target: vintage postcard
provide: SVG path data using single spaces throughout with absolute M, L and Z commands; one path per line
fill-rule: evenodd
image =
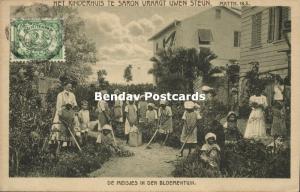
M 11 0 L 0 0 L 0 86 L 1 90 L 0 169 L 0 191 L 218 191 L 279 191 L 294 192 L 299 191 L 299 148 L 300 144 L 299 117 L 299 85 L 300 22 L 300 3 L 296 0 L 284 1 L 224 0 Z

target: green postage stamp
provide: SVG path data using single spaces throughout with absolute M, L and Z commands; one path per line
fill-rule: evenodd
M 65 60 L 63 40 L 63 25 L 62 20 L 58 19 L 15 19 L 11 21 L 10 34 L 10 47 L 11 53 L 10 60 L 13 61 L 63 61 Z

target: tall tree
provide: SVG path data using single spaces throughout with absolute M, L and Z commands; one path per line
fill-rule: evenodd
M 123 76 L 124 80 L 128 83 L 131 81 L 132 81 L 133 78 L 132 73 L 132 65 L 129 65 L 125 68 Z
M 175 92 L 179 91 L 188 92 L 193 92 L 193 82 L 198 76 L 202 76 L 204 81 L 209 81 L 209 77 L 211 76 L 211 72 L 214 68 L 210 62 L 217 57 L 215 54 L 209 51 L 207 52 L 200 52 L 193 48 L 189 49 L 181 48 L 170 50 L 165 50 L 158 52 L 156 56 L 152 57 L 151 60 L 153 63 L 153 68 L 148 71 L 155 76 L 157 85 L 161 91 L 166 91 Z
M 99 86 L 101 89 L 106 89 L 109 84 L 108 81 L 104 78 L 108 75 L 107 74 L 106 70 L 102 69 L 103 70 L 98 70 L 97 74 Z

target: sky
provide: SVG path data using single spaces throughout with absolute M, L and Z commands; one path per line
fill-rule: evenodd
M 151 36 L 168 24 L 176 19 L 180 20 L 198 13 L 204 10 L 203 8 L 195 8 L 191 7 L 181 8 L 160 7 L 162 8 L 140 7 L 90 7 L 79 9 L 80 16 L 86 21 L 86 31 L 89 38 L 96 42 L 98 54 L 98 62 L 94 65 L 92 65 L 93 73 L 88 80 L 95 81 L 97 78 L 96 72 L 100 69 L 105 69 L 108 74 L 106 78 L 110 83 L 124 83 L 123 74 L 125 68 L 130 64 L 133 66 L 132 74 L 134 80 L 130 83 L 153 83 L 153 76 L 147 73 L 153 67 L 150 59 L 153 55 L 153 47 L 152 42 L 148 40 Z

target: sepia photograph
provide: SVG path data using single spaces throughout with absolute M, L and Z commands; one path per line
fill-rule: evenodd
M 107 185 L 131 186 L 144 184 L 132 178 L 170 178 L 176 180 L 160 181 L 159 185 L 197 185 L 190 178 L 264 178 L 290 179 L 292 175 L 291 139 L 298 136 L 292 134 L 291 113 L 296 105 L 291 106 L 292 17 L 292 7 L 283 5 L 253 6 L 248 2 L 237 2 L 229 6 L 225 3 L 210 5 L 210 1 L 121 1 L 72 1 L 28 2 L 9 6 L 7 11 L 9 18 L 1 19 L 4 44 L 9 52 L 5 53 L 8 79 L 7 98 L 8 112 L 8 125 L 1 128 L 8 130 L 7 141 L 7 162 L 9 178 L 109 178 Z

